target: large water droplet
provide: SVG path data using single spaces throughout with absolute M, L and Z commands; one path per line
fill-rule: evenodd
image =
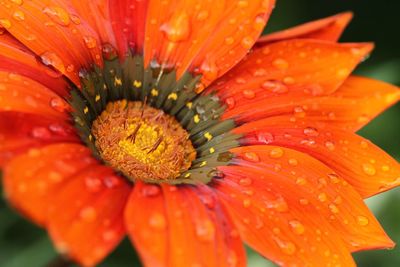
M 0 19 L 0 25 L 6 29 L 10 29 L 12 25 L 11 21 L 7 19 Z
M 279 198 L 274 201 L 267 202 L 267 206 L 268 208 L 272 208 L 278 211 L 279 212 L 284 212 L 288 211 L 288 206 L 286 201 L 281 197 L 282 198 Z
M 43 13 L 49 16 L 52 20 L 54 22 L 63 26 L 68 26 L 70 23 L 70 18 L 68 13 L 64 8 L 55 6 L 51 6 L 53 7 L 46 7 L 43 9 Z
M 167 22 L 163 24 L 162 24 L 160 29 L 165 35 L 168 40 L 172 42 L 177 42 L 184 41 L 188 39 L 190 34 L 190 24 L 189 17 L 186 12 L 175 12 L 171 19 Z
M 272 63 L 272 65 L 276 68 L 280 70 L 284 70 L 288 69 L 289 65 L 289 64 L 286 60 L 279 58 L 277 59 L 275 59 Z
M 239 184 L 243 186 L 248 186 L 252 184 L 252 179 L 251 179 L 247 177 L 246 178 L 242 178 L 239 180 Z
M 63 62 L 59 56 L 55 53 L 49 51 L 42 54 L 41 57 L 43 63 L 48 66 L 52 66 L 61 72 L 65 73 L 65 66 Z
M 303 130 L 305 131 L 303 131 L 306 136 L 315 137 L 317 137 L 319 134 L 318 130 L 315 128 L 312 127 L 308 127 Z
M 283 253 L 290 255 L 293 255 L 296 251 L 296 247 L 292 242 L 288 241 L 283 241 L 279 239 L 276 238 L 275 240 L 278 245 Z
M 267 132 L 260 132 L 257 134 L 257 138 L 258 142 L 262 143 L 263 144 L 268 144 L 274 141 L 274 137 L 271 133 Z
M 50 106 L 57 111 L 62 112 L 64 112 L 68 110 L 69 108 L 68 104 L 65 101 L 58 97 L 57 97 L 50 99 Z
M 32 137 L 39 139 L 49 139 L 53 136 L 52 135 L 48 128 L 44 127 L 34 127 L 31 132 Z
M 262 83 L 261 87 L 264 89 L 268 90 L 274 93 L 281 94 L 287 93 L 289 91 L 288 87 L 284 84 L 278 81 L 271 81 L 269 80 Z
M 25 19 L 25 15 L 22 11 L 18 10 L 13 13 L 13 18 L 18 21 L 24 21 Z
M 282 157 L 284 153 L 283 149 L 279 148 L 274 148 L 270 151 L 269 155 L 270 157 L 275 159 L 280 158 Z
M 370 176 L 374 176 L 376 174 L 376 170 L 374 166 L 373 165 L 368 163 L 364 163 L 363 165 L 362 163 L 362 168 L 364 173 Z
M 158 196 L 161 192 L 161 190 L 159 186 L 157 185 L 146 185 L 142 188 L 141 192 L 143 196 L 150 197 Z

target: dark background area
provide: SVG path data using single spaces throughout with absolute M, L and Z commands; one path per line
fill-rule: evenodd
M 341 41 L 357 42 L 372 41 L 377 45 L 373 55 L 357 69 L 356 73 L 400 85 L 400 21 L 400 0 L 278 0 L 277 6 L 265 32 L 283 29 L 308 21 L 328 16 L 345 11 L 353 11 L 355 15 L 353 21 L 345 32 Z M 41 267 L 57 256 L 44 232 L 34 226 L 9 209 L 4 201 L 0 200 L 0 267 Z M 397 104 L 375 120 L 359 133 L 370 139 L 399 160 L 400 156 L 400 104 Z M 400 243 L 400 190 L 396 189 L 366 201 L 377 216 L 379 220 L 395 242 Z M 355 254 L 360 267 L 395 267 L 400 266 L 400 247 L 393 250 L 370 251 Z M 101 266 L 107 267 L 136 266 L 141 266 L 129 243 L 126 239 L 122 244 Z M 272 266 L 268 262 L 249 250 L 249 267 Z

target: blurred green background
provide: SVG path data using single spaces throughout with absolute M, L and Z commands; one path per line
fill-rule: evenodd
M 284 29 L 297 24 L 350 10 L 355 13 L 355 17 L 343 37 L 341 41 L 372 41 L 376 42 L 376 48 L 371 58 L 360 66 L 356 72 L 360 74 L 400 85 L 400 46 L 399 22 L 400 0 L 390 0 L 380 1 L 374 0 L 278 0 L 277 6 L 266 30 L 268 32 Z M 4 201 L 0 197 L 0 267 L 41 267 L 46 265 L 57 256 L 50 243 L 44 231 L 34 226 L 9 209 Z M 400 104 L 397 104 L 375 120 L 359 133 L 371 140 L 400 161 Z M 366 201 L 393 240 L 400 245 L 400 189 L 396 189 Z M 400 267 L 400 246 L 393 250 L 371 251 L 354 254 L 360 267 Z M 129 243 L 126 239 L 119 247 L 101 266 L 104 267 L 141 266 Z M 248 260 L 250 267 L 262 267 L 275 266 L 249 250 Z

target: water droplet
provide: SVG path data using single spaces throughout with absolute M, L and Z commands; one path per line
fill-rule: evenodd
M 253 28 L 257 31 L 262 31 L 264 29 L 266 22 L 265 18 L 265 14 L 261 14 L 257 15 L 254 21 Z
M 294 221 L 289 221 L 289 224 L 292 229 L 293 232 L 299 235 L 303 234 L 305 231 L 305 227 L 304 229 L 303 223 L 302 225 L 299 221 L 293 220 Z
M 215 208 L 216 202 L 215 198 L 209 195 L 201 195 L 201 200 L 204 205 L 210 209 L 211 209 Z
M 288 206 L 285 200 L 281 197 L 282 198 L 279 198 L 274 201 L 267 202 L 267 207 L 270 208 L 276 209 L 279 212 L 284 212 L 288 211 Z
M 31 132 L 31 134 L 33 138 L 42 139 L 49 139 L 53 136 L 52 135 L 48 128 L 44 127 L 34 127 Z
M 203 10 L 198 13 L 197 18 L 199 21 L 203 21 L 207 19 L 209 15 L 209 12 L 207 10 Z
M 79 213 L 81 219 L 88 222 L 92 222 L 96 219 L 97 215 L 97 213 L 95 209 L 93 207 L 89 206 L 84 208 L 80 211 L 80 215 Z
M 116 232 L 113 230 L 108 230 L 104 232 L 103 232 L 102 236 L 103 240 L 107 242 L 110 241 L 114 240 L 117 236 Z
M 165 216 L 160 213 L 156 212 L 152 214 L 149 219 L 149 224 L 151 228 L 158 230 L 164 230 L 166 227 L 167 222 L 166 221 Z
M 209 241 L 213 241 L 215 236 L 215 228 L 213 222 L 207 219 L 208 220 L 203 220 L 197 221 L 196 226 L 196 235 L 199 239 L 199 240 L 207 242 Z
M 364 173 L 370 176 L 374 176 L 376 174 L 376 170 L 374 166 L 368 163 L 364 163 L 363 165 L 362 163 L 362 168 Z
M 280 158 L 283 156 L 284 152 L 281 148 L 274 148 L 270 151 L 269 155 L 270 157 L 275 159 Z
M 87 48 L 92 49 L 96 47 L 97 46 L 97 42 L 95 38 L 91 36 L 84 36 L 83 38 L 85 43 L 87 47 Z
M 85 178 L 85 184 L 88 191 L 94 193 L 99 192 L 102 188 L 102 182 L 99 178 L 95 177 L 93 177 L 89 176 Z
M 321 193 L 318 195 L 318 199 L 322 202 L 325 202 L 327 199 L 327 195 L 325 193 Z
M 118 55 L 117 50 L 116 51 L 115 47 L 108 43 L 104 43 L 103 45 L 102 43 L 102 52 L 104 59 L 111 60 L 115 59 Z
M 360 226 L 367 226 L 369 223 L 369 221 L 367 217 L 363 216 L 359 215 L 361 216 L 357 216 L 356 218 L 357 222 Z
M 141 191 L 142 195 L 146 197 L 151 197 L 158 196 L 160 194 L 161 190 L 159 186 L 157 185 L 152 185 L 148 184 L 143 187 Z
M 235 107 L 235 99 L 232 97 L 228 97 L 225 101 L 225 102 L 227 105 L 229 109 L 231 109 Z
M 272 65 L 276 68 L 280 70 L 284 70 L 288 69 L 289 65 L 289 64 L 286 60 L 278 58 L 279 59 L 275 59 L 272 63 Z
M 287 93 L 289 90 L 287 86 L 280 82 L 276 81 L 265 81 L 261 86 L 262 88 L 270 91 L 274 93 L 281 94 Z
M 325 147 L 329 150 L 331 151 L 335 150 L 335 145 L 334 143 L 330 141 L 326 141 L 325 143 Z
M 69 109 L 69 107 L 67 103 L 62 99 L 58 97 L 55 97 L 50 100 L 50 106 L 57 111 L 62 112 L 68 111 Z
M 11 21 L 7 19 L 0 19 L 0 25 L 6 29 L 10 29 L 12 25 Z
M 312 127 L 308 127 L 303 130 L 305 131 L 303 131 L 306 136 L 315 137 L 319 135 L 319 133 L 317 129 Z
M 292 158 L 288 160 L 288 163 L 292 166 L 297 166 L 298 164 L 298 163 L 297 159 Z
M 284 253 L 289 255 L 293 255 L 296 251 L 296 247 L 292 242 L 288 241 L 283 241 L 279 239 L 275 239 L 276 242 L 282 251 Z
M 233 250 L 229 250 L 227 257 L 227 259 L 228 267 L 237 267 L 238 263 L 238 259 L 236 254 Z
M 301 199 L 299 200 L 300 204 L 304 205 L 308 205 L 309 203 L 310 202 L 306 199 Z
M 363 141 L 360 142 L 360 144 L 361 148 L 366 149 L 364 148 L 368 148 L 368 142 L 367 142 L 363 140 Z
M 113 176 L 108 176 L 104 177 L 103 182 L 106 187 L 112 189 L 110 188 L 114 188 L 121 184 L 121 179 L 119 177 L 112 175 Z
M 247 0 L 239 0 L 237 4 L 239 8 L 244 8 L 248 7 L 249 4 Z
M 252 90 L 244 90 L 243 92 L 243 96 L 248 99 L 253 99 L 255 96 L 255 92 Z
M 41 56 L 42 61 L 45 65 L 50 66 L 48 65 L 52 66 L 61 72 L 65 73 L 65 67 L 63 62 L 59 56 L 56 53 L 48 51 L 48 52 L 43 53 Z
M 245 153 L 243 158 L 248 161 L 253 162 L 259 162 L 260 160 L 259 156 L 256 153 L 252 152 L 247 152 Z
M 71 21 L 75 24 L 77 25 L 81 24 L 81 20 L 80 17 L 76 16 L 78 15 L 72 15 L 71 13 L 70 17 Z
M 22 11 L 18 10 L 13 13 L 13 18 L 18 21 L 24 21 L 25 19 L 25 15 Z
M 340 180 L 338 175 L 334 173 L 331 173 L 327 175 L 330 180 L 333 184 L 337 184 L 341 181 Z
M 249 199 L 244 199 L 243 202 L 243 207 L 247 208 L 250 207 L 251 203 L 251 200 Z
M 12 0 L 10 1 L 20 6 L 23 4 L 23 0 Z
M 250 49 L 253 45 L 255 42 L 253 38 L 249 36 L 245 37 L 242 40 L 241 45 L 246 49 Z
M 55 6 L 51 6 L 53 7 L 46 7 L 43 9 L 43 13 L 49 16 L 52 20 L 54 22 L 63 26 L 68 26 L 70 23 L 70 18 L 68 12 L 63 8 Z
M 167 22 L 161 25 L 160 29 L 165 35 L 168 40 L 172 42 L 178 42 L 183 41 L 188 39 L 190 34 L 190 24 L 189 17 L 186 12 L 175 12 L 171 19 Z
M 263 144 L 268 144 L 274 141 L 274 137 L 271 133 L 267 132 L 260 132 L 257 134 L 257 138 L 258 142 L 262 143 Z
M 213 60 L 205 60 L 201 66 L 200 69 L 205 79 L 210 80 L 210 81 L 215 80 L 218 76 L 218 68 Z
M 243 186 L 248 186 L 252 184 L 252 179 L 251 179 L 247 177 L 245 178 L 243 178 L 239 180 L 239 184 Z
M 329 208 L 331 212 L 335 214 L 339 213 L 339 211 L 338 207 L 334 204 L 329 204 Z
M 225 44 L 230 45 L 232 45 L 234 42 L 235 41 L 233 37 L 229 36 L 230 37 L 226 37 L 225 40 Z

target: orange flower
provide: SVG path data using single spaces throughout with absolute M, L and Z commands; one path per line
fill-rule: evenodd
M 342 14 L 263 37 L 255 44 L 275 4 L 273 0 L 227 1 L 85 0 L 9 0 L 0 3 L 0 115 L 0 162 L 4 172 L 3 182 L 7 199 L 17 209 L 37 224 L 47 229 L 59 252 L 85 266 L 95 266 L 112 251 L 126 234 L 130 237 L 146 266 L 244 266 L 246 262 L 242 241 L 266 257 L 283 266 L 355 266 L 350 252 L 394 246 L 362 199 L 399 185 L 400 165 L 391 157 L 355 132 L 400 98 L 399 90 L 394 86 L 362 77 L 350 76 L 353 69 L 369 54 L 373 47 L 370 43 L 335 43 L 352 15 Z

